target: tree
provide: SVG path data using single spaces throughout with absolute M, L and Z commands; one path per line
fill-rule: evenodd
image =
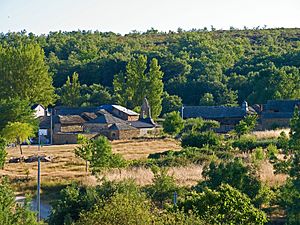
M 6 140 L 4 140 L 0 135 L 0 168 L 3 169 L 4 169 L 4 167 L 6 159 L 7 154 L 6 147 Z
M 151 109 L 151 114 L 153 118 L 157 118 L 160 114 L 162 110 L 162 102 L 163 88 L 164 86 L 162 80 L 163 76 L 163 72 L 160 69 L 157 59 L 156 60 L 155 58 L 151 60 L 150 67 L 148 75 L 148 82 L 146 96 L 149 102 Z
M 13 123 L 9 122 L 2 131 L 1 133 L 4 138 L 9 142 L 12 142 L 19 146 L 20 152 L 22 156 L 23 154 L 21 144 L 26 141 L 30 138 L 35 136 L 34 132 L 34 128 L 29 124 L 28 123 L 14 122 Z
M 81 144 L 81 146 L 75 148 L 75 155 L 85 160 L 85 171 L 87 174 L 88 170 L 88 162 L 91 161 L 92 153 L 92 149 L 90 145 L 91 144 L 89 140 L 84 136 L 80 134 L 79 134 L 77 138 L 78 140 L 78 144 Z
M 163 84 L 162 80 L 163 76 L 163 73 L 160 69 L 157 59 L 153 58 L 151 61 L 149 71 L 150 72 L 146 73 L 147 67 L 147 57 L 142 55 L 137 58 L 132 60 L 127 64 L 126 69 L 126 73 L 125 75 L 121 72 L 114 77 L 113 86 L 114 84 L 114 94 L 118 104 L 124 105 L 130 108 L 140 107 L 144 98 L 147 97 L 151 108 L 151 112 L 153 119 L 159 116 L 162 109 L 161 103 L 162 105 Z
M 299 114 L 300 112 L 298 108 L 296 107 L 295 107 L 292 119 L 290 121 L 290 144 L 292 149 L 296 150 L 300 150 L 300 114 Z
M 170 112 L 175 111 L 179 111 L 183 104 L 182 103 L 182 99 L 176 95 L 170 95 L 166 92 L 163 92 L 162 103 L 162 108 L 161 115 L 163 115 Z
M 182 147 L 196 147 L 201 148 L 205 146 L 211 146 L 209 147 L 219 146 L 221 142 L 221 136 L 212 131 L 206 131 L 208 132 L 203 132 L 201 133 L 197 132 L 191 133 L 187 133 L 183 135 L 181 143 Z
M 97 106 L 107 104 L 111 104 L 112 102 L 112 97 L 108 89 L 103 86 L 99 84 L 93 84 L 89 86 L 83 85 L 81 86 L 82 94 L 85 102 L 84 103 L 85 105 L 90 106 Z
M 132 224 L 139 225 L 149 224 L 162 225 L 199 225 L 204 224 L 197 216 L 191 213 L 186 214 L 178 210 L 169 211 L 156 209 L 146 198 L 144 194 L 140 194 L 138 195 L 126 192 L 128 193 L 117 193 L 108 201 L 104 202 L 104 204 L 98 204 L 90 211 L 86 211 L 81 214 L 79 219 L 76 224 L 79 225 L 87 225 L 91 224 L 98 225 L 107 225 L 105 224 L 118 225 Z
M 236 189 L 227 184 L 223 184 L 215 190 L 209 189 L 205 189 L 202 193 L 194 194 L 181 203 L 185 211 L 194 210 L 196 214 L 208 224 L 264 224 L 268 221 L 266 216 L 264 212 L 256 208 L 252 205 L 251 200 L 248 196 L 242 193 Z
M 210 93 L 205 93 L 200 99 L 199 105 L 207 106 L 211 106 L 215 104 L 213 95 Z
M 82 103 L 82 97 L 80 92 L 81 88 L 78 78 L 78 75 L 75 71 L 72 76 L 72 82 L 69 76 L 68 77 L 66 82 L 61 89 L 61 96 L 60 98 L 61 102 L 64 106 L 73 107 L 79 107 Z
M 30 211 L 30 206 L 29 201 L 30 200 L 26 199 L 24 206 L 18 206 L 16 203 L 14 193 L 13 191 L 8 184 L 7 180 L 3 179 L 0 184 L 0 224 L 3 225 L 15 224 L 16 225 L 34 225 L 38 224 L 36 221 L 36 217 L 34 212 Z
M 250 132 L 255 128 L 257 121 L 257 115 L 247 115 L 244 119 L 239 122 L 240 123 L 236 125 L 234 129 L 235 132 L 238 136 L 239 137 Z
M 167 134 L 175 135 L 179 133 L 184 127 L 184 122 L 179 113 L 180 112 L 173 111 L 173 112 L 166 114 L 165 120 L 164 120 L 163 124 L 163 128 L 164 132 L 169 133 Z
M 174 177 L 168 175 L 167 173 L 167 169 L 163 168 L 161 169 L 158 167 L 156 167 L 155 166 L 151 168 L 153 173 L 154 173 L 153 184 L 150 186 L 146 188 L 146 191 L 151 198 L 155 201 L 159 202 L 161 206 L 163 206 L 163 202 L 167 200 L 169 200 L 170 203 L 173 197 L 174 193 L 174 192 L 179 190 L 179 188 L 176 184 Z
M 28 100 L 32 104 L 38 103 L 47 106 L 55 101 L 54 89 L 52 85 L 52 78 L 48 72 L 48 68 L 45 63 L 43 51 L 39 45 L 34 43 L 27 43 L 25 44 L 21 43 L 14 46 L 4 46 L 0 45 L 0 99 L 7 99 L 18 98 Z
M 261 185 L 258 179 L 252 173 L 249 167 L 248 167 L 239 159 L 233 159 L 235 160 L 225 163 L 226 162 L 217 163 L 213 161 L 203 170 L 202 174 L 206 179 L 206 181 L 198 183 L 197 190 L 202 190 L 204 186 L 212 189 L 216 189 L 218 187 L 223 183 L 226 183 L 246 194 L 252 199 L 254 200 L 260 189 Z
M 30 105 L 29 101 L 25 100 L 21 100 L 20 98 L 14 98 L 12 99 L 1 99 L 0 102 L 0 130 L 4 128 L 8 123 L 9 122 L 17 122 L 28 123 L 32 125 L 33 127 L 37 127 L 37 121 L 34 117 L 33 111 L 30 107 Z
M 100 136 L 94 140 L 92 140 L 85 145 L 86 148 L 90 148 L 91 153 L 90 164 L 93 170 L 93 172 L 97 172 L 105 168 L 115 168 L 124 167 L 126 163 L 124 159 L 120 155 L 116 154 L 113 154 L 112 151 L 111 145 L 107 138 L 104 136 Z

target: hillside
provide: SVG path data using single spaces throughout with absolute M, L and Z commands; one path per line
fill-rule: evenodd
M 198 30 L 160 33 L 153 29 L 143 33 L 134 32 L 123 36 L 110 32 L 106 33 L 86 31 L 60 32 L 51 32 L 47 35 L 36 36 L 32 33 L 26 34 L 25 32 L 20 34 L 13 33 L 1 34 L 0 43 L 9 43 L 14 45 L 20 41 L 24 43 L 34 40 L 40 43 L 45 53 L 46 60 L 53 77 L 54 87 L 59 88 L 64 84 L 68 76 L 75 72 L 79 73 L 79 79 L 82 85 L 100 84 L 107 88 L 109 95 L 113 96 L 113 83 L 114 75 L 125 71 L 126 64 L 134 57 L 141 54 L 148 57 L 148 61 L 153 58 L 157 58 L 164 74 L 164 90 L 172 95 L 176 95 L 182 98 L 184 104 L 193 105 L 204 104 L 203 100 L 204 94 L 210 94 L 214 104 L 233 104 L 240 103 L 246 99 L 252 104 L 257 103 L 264 103 L 269 99 L 300 98 L 299 88 L 300 82 L 299 68 L 300 64 L 300 29 L 281 29 L 234 30 L 226 31 L 218 30 L 214 31 Z

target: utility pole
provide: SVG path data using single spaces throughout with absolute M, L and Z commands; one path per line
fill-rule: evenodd
M 52 146 L 53 142 L 53 130 L 52 126 L 53 126 L 52 120 L 53 116 L 52 118 L 53 108 L 51 108 L 50 113 L 50 143 Z
M 41 137 L 41 133 L 39 129 L 38 136 L 38 169 L 37 186 L 37 210 L 38 212 L 37 217 L 37 221 L 40 222 L 41 215 L 39 214 L 41 213 L 40 206 L 40 174 L 41 170 L 40 165 L 40 151 Z
M 183 117 L 183 113 L 184 107 L 182 104 L 181 111 L 181 116 L 183 120 L 184 118 Z

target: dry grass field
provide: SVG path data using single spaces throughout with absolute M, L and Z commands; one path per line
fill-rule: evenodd
M 55 188 L 57 184 L 62 185 L 69 183 L 74 180 L 87 185 L 95 185 L 104 177 L 109 180 L 114 180 L 133 179 L 140 185 L 146 185 L 151 183 L 153 175 L 150 169 L 142 168 L 132 168 L 112 169 L 101 174 L 101 176 L 97 177 L 85 173 L 85 165 L 84 161 L 74 156 L 74 149 L 77 145 L 58 145 L 54 146 L 43 146 L 40 151 L 41 155 L 53 156 L 53 162 L 42 162 L 41 172 L 42 185 Z M 112 142 L 113 152 L 121 154 L 127 159 L 142 159 L 147 157 L 150 153 L 161 152 L 168 150 L 180 150 L 181 148 L 178 142 L 172 139 L 139 139 L 137 140 L 121 140 Z M 36 184 L 37 166 L 37 162 L 31 163 L 6 163 L 4 170 L 0 170 L 0 175 L 6 175 L 12 180 L 18 190 L 22 193 L 33 190 Z M 168 170 L 169 174 L 174 176 L 178 184 L 188 186 L 195 185 L 198 181 L 202 179 L 201 175 L 203 167 L 202 165 L 191 165 L 184 167 L 173 167 Z M 281 175 L 274 175 L 272 165 L 265 161 L 259 173 L 262 180 L 267 183 L 275 185 L 281 184 L 285 181 L 286 177 Z M 36 155 L 37 151 L 37 146 L 24 146 L 23 151 L 25 156 L 29 156 Z M 8 159 L 12 157 L 20 157 L 19 149 L 15 148 L 8 148 Z
M 254 131 L 253 134 L 257 139 L 268 139 L 275 138 L 279 137 L 281 132 L 285 132 L 287 136 L 288 134 L 289 136 L 289 131 L 291 130 L 287 129 L 277 129 L 279 130 L 274 130 L 258 131 Z

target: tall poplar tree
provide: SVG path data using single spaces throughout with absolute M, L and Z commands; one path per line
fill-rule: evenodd
M 160 69 L 157 59 L 152 59 L 150 65 L 149 71 L 150 72 L 146 73 L 147 67 L 147 56 L 140 56 L 136 59 L 134 59 L 127 64 L 126 69 L 126 74 L 120 73 L 115 75 L 113 83 L 114 87 L 114 93 L 117 103 L 128 107 L 133 108 L 141 106 L 144 98 L 147 97 L 149 104 L 150 104 L 152 117 L 157 118 L 162 110 L 162 104 L 163 84 L 162 80 L 163 76 L 163 73 Z
M 52 78 L 48 72 L 48 68 L 44 59 L 44 52 L 38 44 L 32 43 L 25 44 L 18 44 L 14 46 L 6 46 L 4 47 L 0 45 L 0 99 L 7 99 L 18 98 L 28 100 L 32 104 L 37 103 L 46 106 L 54 102 L 55 98 L 54 89 L 52 85 Z
M 147 94 L 146 96 L 150 105 L 151 109 L 151 115 L 153 118 L 157 118 L 160 114 L 162 110 L 162 102 L 163 88 L 164 86 L 162 80 L 163 76 L 163 72 L 160 70 L 160 66 L 158 64 L 158 60 L 154 58 L 154 59 L 151 60 L 148 76 Z

